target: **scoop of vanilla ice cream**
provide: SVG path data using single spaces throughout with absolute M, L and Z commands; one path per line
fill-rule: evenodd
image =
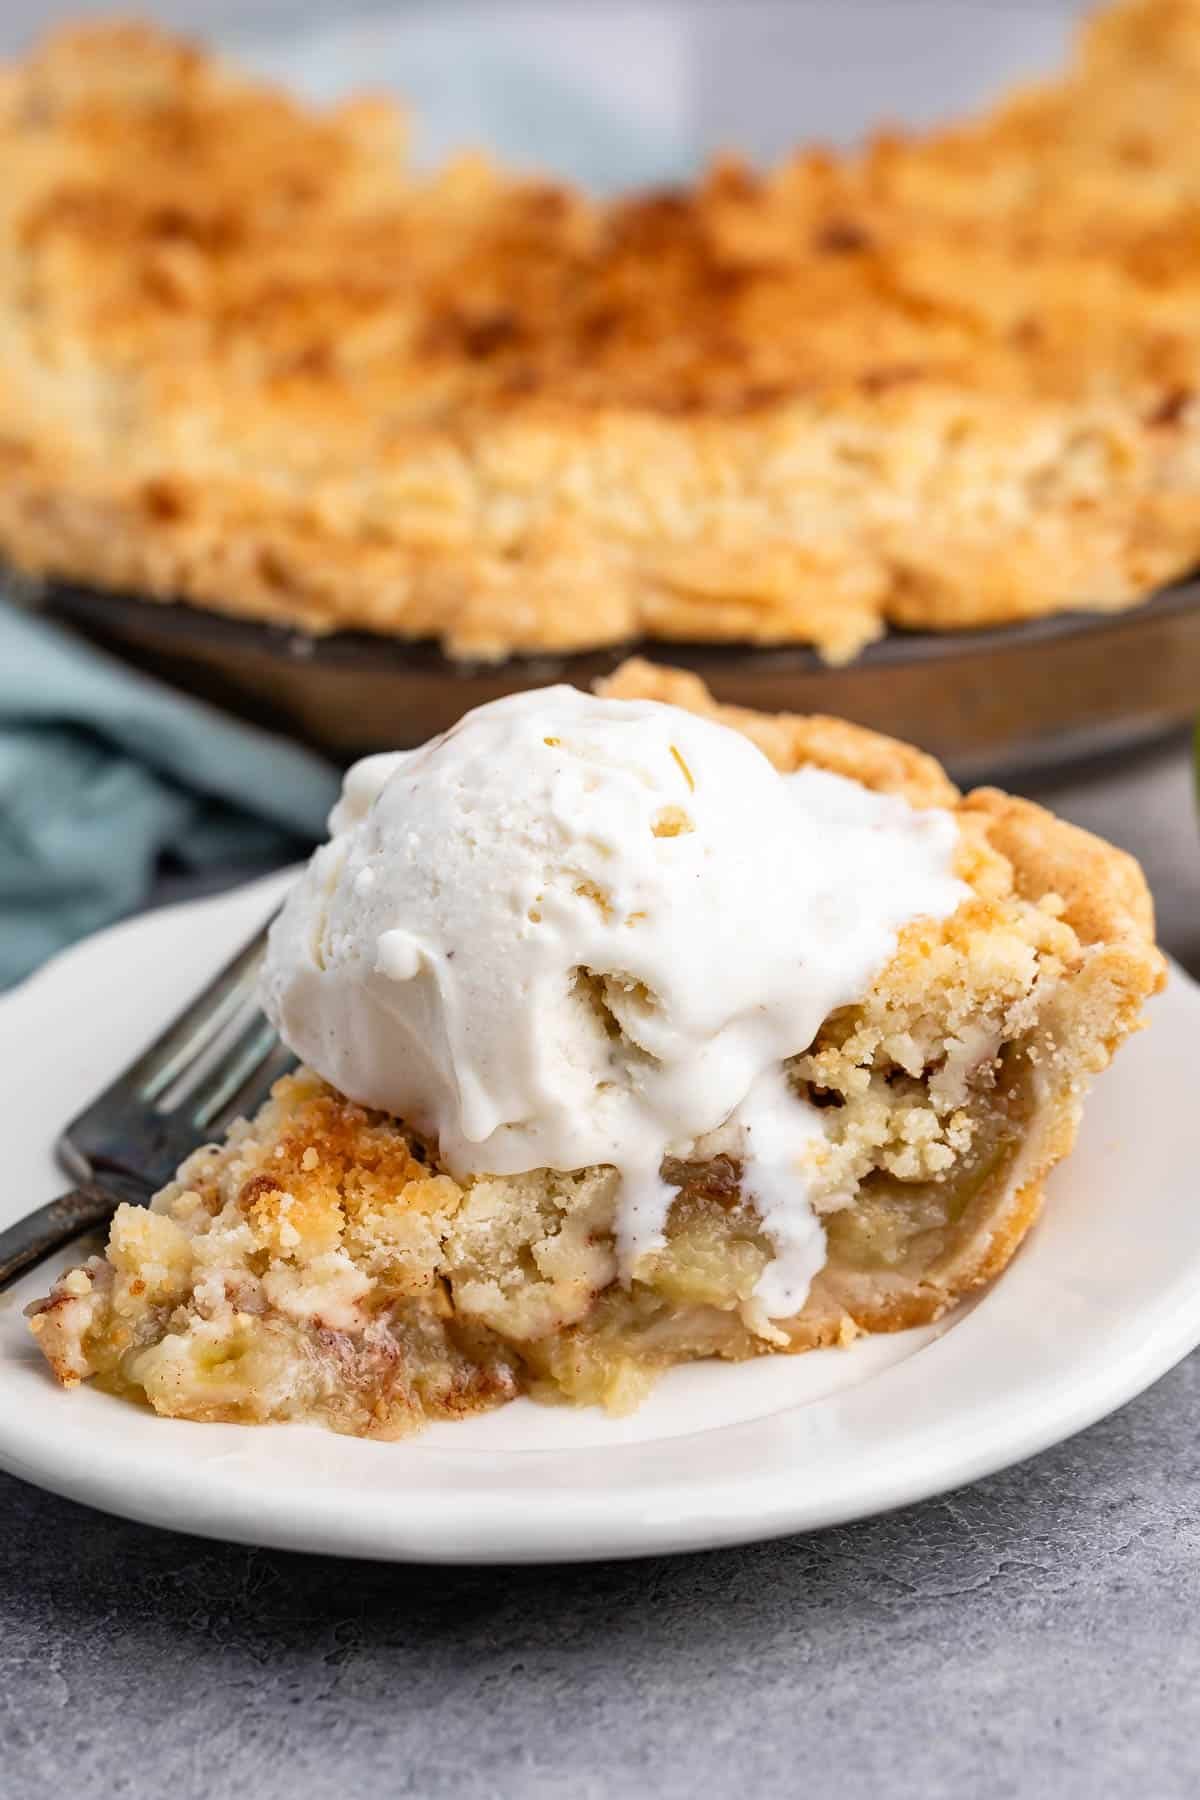
M 349 772 L 327 844 L 315 853 L 272 930 L 262 995 L 267 1012 L 293 1050 L 348 1097 L 402 1117 L 430 1141 L 455 1176 L 613 1164 L 623 1176 L 618 1237 L 625 1273 L 660 1242 L 671 1197 L 659 1166 L 721 1128 L 738 1133 L 747 1188 L 777 1252 L 760 1285 L 764 1311 L 778 1317 L 797 1310 L 824 1255 L 824 1235 L 807 1199 L 805 1170 L 823 1135 L 822 1114 L 797 1098 L 780 1075 L 784 1059 L 807 1048 L 829 1012 L 862 996 L 911 917 L 952 912 L 965 891 L 950 872 L 957 832 L 952 818 L 812 768 L 785 777 L 740 733 L 657 702 L 603 700 L 559 686 L 487 704 L 420 749 L 365 759 Z

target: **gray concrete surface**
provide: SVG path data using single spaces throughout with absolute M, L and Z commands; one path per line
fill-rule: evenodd
M 610 1800 L 615 1797 L 887 1800 L 1189 1800 L 1196 1794 L 1200 1680 L 1200 1486 L 1200 1361 L 1193 1359 L 1116 1416 L 1029 1464 L 948 1498 L 857 1526 L 709 1556 L 538 1571 L 401 1569 L 218 1546 L 114 1521 L 10 1481 L 0 1487 L 0 1788 L 14 1800 L 53 1792 L 80 1800 L 169 1795 L 174 1800 L 347 1800 L 351 1796 L 417 1796 L 421 1800 Z
M 437 1800 L 737 1796 L 752 1800 L 835 1794 L 838 1800 L 1126 1800 L 1189 1800 L 1200 1792 L 1200 1359 L 1194 1357 L 1113 1418 L 1026 1465 L 950 1497 L 850 1528 L 707 1556 L 575 1569 L 456 1571 L 387 1568 L 228 1547 L 114 1521 L 0 1476 L 0 1795 L 12 1800 L 48 1793 L 181 1800 L 342 1800 L 364 1794 Z M 1167 946 L 1200 974 L 1200 864 L 1187 753 L 1178 746 L 1034 786 L 1040 798 L 1139 853 L 1152 877 Z M 146 8 L 173 22 L 256 29 L 307 16 L 304 0 L 163 0 Z M 0 0 L 0 49 L 44 20 L 82 7 Z M 1052 22 L 1068 5 L 961 1 L 961 16 L 1001 14 Z M 784 6 L 757 6 L 757 29 L 766 47 Z M 713 98 L 718 125 L 731 88 Z

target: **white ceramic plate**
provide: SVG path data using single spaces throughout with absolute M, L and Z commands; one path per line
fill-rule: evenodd
M 631 1420 L 519 1402 L 483 1418 L 433 1428 L 414 1441 L 376 1445 L 311 1428 L 210 1426 L 164 1420 L 85 1387 L 68 1394 L 53 1387 L 23 1327 L 21 1304 L 46 1287 L 46 1269 L 0 1299 L 0 1464 L 35 1484 L 132 1518 L 221 1538 L 379 1558 L 462 1561 L 582 1559 L 710 1547 L 834 1524 L 946 1490 L 1017 1461 L 1088 1425 L 1144 1389 L 1200 1340 L 1200 1212 L 1195 1192 L 1200 1133 L 1195 1087 L 1200 991 L 1179 971 L 1152 1010 L 1152 1029 L 1128 1046 L 1097 1088 L 1077 1153 L 1053 1178 L 1045 1215 L 1004 1277 L 982 1300 L 938 1327 L 793 1359 L 676 1370 Z M 56 1130 L 129 1058 L 269 911 L 282 887 L 279 880 L 147 916 L 83 943 L 0 1003 L 0 1062 L 18 1102 L 4 1126 L 6 1181 L 0 1197 L 0 1224 L 64 1186 L 51 1152 Z

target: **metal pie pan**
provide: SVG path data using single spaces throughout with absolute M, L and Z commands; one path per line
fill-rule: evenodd
M 1187 722 L 1200 704 L 1200 579 L 1190 579 L 1127 611 L 1067 613 L 1004 627 L 941 633 L 893 631 L 847 666 L 831 667 L 805 646 L 758 647 L 654 642 L 568 655 L 536 655 L 492 663 L 458 663 L 432 644 L 353 632 L 316 637 L 286 627 L 229 617 L 195 608 L 56 583 L 41 594 L 40 608 L 146 672 L 270 728 L 281 729 L 343 761 L 368 751 L 417 743 L 452 723 L 465 710 L 505 693 L 563 680 L 585 687 L 634 652 L 700 674 L 719 700 L 760 709 L 831 713 L 921 745 L 966 781 L 1037 769 L 1147 741 Z

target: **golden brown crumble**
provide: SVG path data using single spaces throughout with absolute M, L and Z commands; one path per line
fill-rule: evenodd
M 1193 223 L 1200 74 L 1200 0 L 1123 0 L 1088 23 L 1066 72 L 954 127 L 925 134 L 882 133 L 847 155 L 810 147 L 763 174 L 726 159 L 692 188 L 604 202 L 464 156 L 429 178 L 408 170 L 401 114 L 378 100 L 317 112 L 150 28 L 104 25 L 62 31 L 0 74 L 0 549 L 26 571 L 305 625 L 435 637 L 463 657 L 654 638 L 816 643 L 831 658 L 849 657 L 887 625 L 952 628 L 1076 607 L 1123 607 L 1196 563 L 1200 549 L 1200 272 Z

